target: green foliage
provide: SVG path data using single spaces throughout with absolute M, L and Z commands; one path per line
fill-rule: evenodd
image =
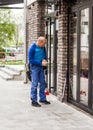
M 16 33 L 16 26 L 14 22 L 13 24 L 13 21 L 11 19 L 11 11 L 8 9 L 0 9 L 0 46 L 7 46 L 13 39 L 13 37 Z
M 25 63 L 21 60 L 16 60 L 18 61 L 7 61 L 1 62 L 0 60 L 0 65 L 23 65 Z

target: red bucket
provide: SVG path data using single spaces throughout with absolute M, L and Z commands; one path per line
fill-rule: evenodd
M 46 96 L 49 95 L 49 90 L 47 89 L 46 88 L 45 93 Z

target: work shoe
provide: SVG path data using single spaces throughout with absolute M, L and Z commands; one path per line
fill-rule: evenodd
M 40 101 L 40 103 L 49 104 L 50 104 L 50 102 L 46 100 L 44 101 Z
M 32 101 L 32 106 L 38 107 L 42 107 L 41 106 L 38 102 Z

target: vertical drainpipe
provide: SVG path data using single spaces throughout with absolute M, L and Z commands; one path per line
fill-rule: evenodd
M 27 0 L 24 0 L 24 70 L 26 70 L 27 58 L 27 32 L 26 34 L 27 30 L 26 26 L 27 24 L 27 18 L 26 14 L 27 10 Z M 24 71 L 24 83 L 27 83 L 27 80 L 26 71 Z

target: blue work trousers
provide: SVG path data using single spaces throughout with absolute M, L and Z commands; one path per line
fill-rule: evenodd
M 31 88 L 31 97 L 32 101 L 38 102 L 37 101 L 37 97 L 38 99 L 37 94 L 37 90 L 38 84 L 39 82 L 39 97 L 40 101 L 42 101 L 46 100 L 45 90 L 46 86 L 45 78 L 44 71 L 44 70 L 42 66 L 31 65 L 31 71 L 32 71 L 31 75 L 32 79 Z

